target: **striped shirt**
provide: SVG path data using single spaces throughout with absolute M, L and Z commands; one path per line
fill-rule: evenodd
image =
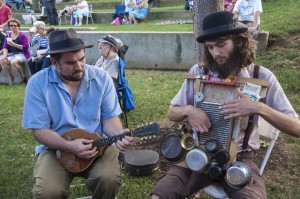
M 32 47 L 38 44 L 39 45 L 39 49 L 47 49 L 46 52 L 46 53 L 49 52 L 49 42 L 48 35 L 47 35 L 44 37 L 43 37 L 39 34 L 35 34 L 33 39 L 32 40 L 31 44 L 30 42 L 29 45 L 31 47 Z

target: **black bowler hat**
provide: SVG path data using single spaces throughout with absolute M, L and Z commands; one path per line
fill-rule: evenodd
M 235 34 L 247 32 L 248 28 L 244 26 L 238 26 L 238 23 L 235 21 L 233 13 L 226 11 L 220 11 L 222 12 L 218 12 L 210 14 L 205 17 L 203 21 L 202 28 L 202 33 L 197 37 L 197 41 L 203 44 L 205 40 L 211 39 L 224 36 L 231 34 Z
M 68 52 L 80 50 L 86 48 L 90 48 L 94 46 L 92 45 L 84 45 L 84 43 L 77 33 L 73 28 L 68 28 L 70 29 L 52 31 L 49 35 L 49 46 L 50 50 L 48 53 L 42 54 L 45 55 L 54 54 Z

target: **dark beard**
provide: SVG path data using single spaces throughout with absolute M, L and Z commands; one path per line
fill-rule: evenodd
M 242 67 L 242 60 L 240 50 L 236 47 L 235 47 L 232 52 L 231 52 L 227 61 L 223 64 L 219 64 L 213 59 L 209 67 L 209 70 L 215 73 L 218 73 L 219 77 L 220 78 L 224 79 L 228 77 L 230 75 L 236 76 L 239 72 Z
M 83 70 L 82 74 L 83 72 L 82 76 L 78 77 L 80 76 L 76 76 L 72 75 L 73 76 L 70 75 L 66 76 L 68 75 L 64 75 L 60 73 L 58 74 L 60 75 L 62 79 L 69 81 L 78 82 L 76 81 L 81 81 L 82 77 L 83 79 L 84 72 Z M 79 73 L 77 70 L 75 74 Z

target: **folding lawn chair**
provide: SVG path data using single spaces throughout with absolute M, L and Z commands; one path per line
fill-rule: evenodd
M 118 80 L 118 84 L 117 91 L 119 103 L 122 110 L 121 118 L 123 121 L 123 123 L 124 127 L 128 128 L 127 112 L 134 109 L 135 107 L 134 102 L 134 98 L 133 93 L 128 83 L 128 81 L 126 77 L 125 76 L 124 70 L 126 65 L 126 63 L 120 56 L 119 61 L 119 67 Z
M 11 7 L 12 10 L 20 11 L 21 10 L 26 10 L 26 4 L 25 0 L 8 0 L 7 3 L 7 5 Z
M 127 14 L 128 16 L 128 12 L 126 13 L 125 10 L 125 5 L 120 4 L 116 4 L 118 5 L 115 5 L 115 11 L 116 12 L 112 13 L 112 16 L 113 20 L 117 18 L 118 17 L 120 17 L 120 19 L 123 19 L 125 15 Z

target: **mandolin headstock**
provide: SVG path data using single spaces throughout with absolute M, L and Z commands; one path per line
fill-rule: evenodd
M 154 123 L 144 126 L 136 128 L 132 133 L 133 136 L 138 137 L 142 137 L 152 135 L 158 135 L 160 131 L 160 127 L 159 124 L 155 123 Z

